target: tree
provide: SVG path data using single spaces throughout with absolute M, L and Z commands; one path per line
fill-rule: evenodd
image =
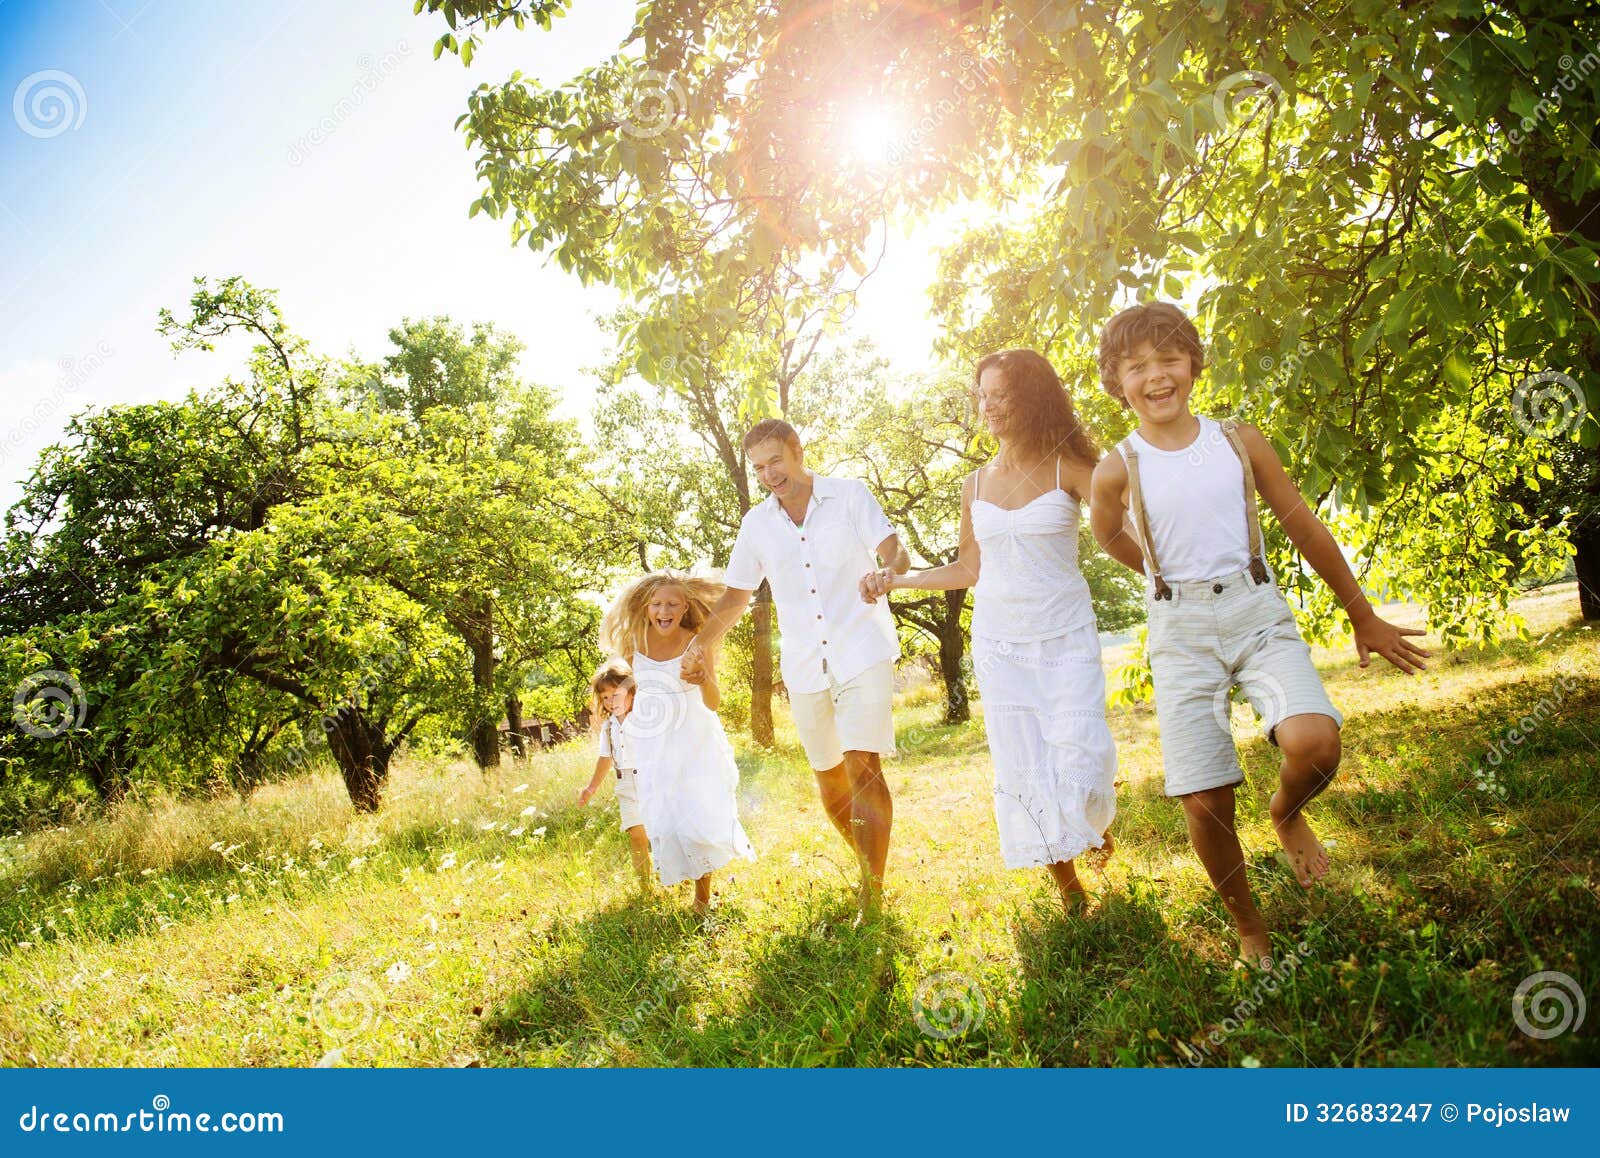
M 499 764 L 498 721 L 503 710 L 516 737 L 521 714 L 520 691 L 540 661 L 593 635 L 594 610 L 582 593 L 594 588 L 617 547 L 587 479 L 588 461 L 573 423 L 553 417 L 558 399 L 547 389 L 522 383 L 515 372 L 522 345 L 485 324 L 474 325 L 470 336 L 445 317 L 406 322 L 389 333 L 396 351 L 360 383 L 357 395 L 403 420 L 396 441 L 362 480 L 417 527 L 427 550 L 375 555 L 371 561 L 398 589 L 430 607 L 460 636 L 470 655 L 474 695 L 469 732 L 475 760 L 483 769 Z
M 1575 550 L 1585 615 L 1597 613 L 1594 495 L 1560 511 L 1506 501 L 1510 485 L 1541 486 L 1554 471 L 1552 436 L 1576 441 L 1589 462 L 1600 447 L 1600 334 L 1593 288 L 1600 279 L 1600 160 L 1590 135 L 1600 118 L 1600 14 L 1577 0 L 1403 4 L 1358 0 L 1332 15 L 1290 0 L 1175 5 L 953 2 L 879 7 L 842 2 L 806 8 L 677 0 L 644 4 L 622 52 L 553 90 L 520 77 L 476 91 L 463 122 L 485 186 L 475 209 L 513 216 L 513 233 L 585 277 L 638 293 L 669 270 L 717 303 L 754 270 L 785 267 L 817 279 L 858 266 L 885 217 L 925 214 L 958 198 L 1000 209 L 947 253 L 936 299 L 956 352 L 994 346 L 994 335 L 1016 335 L 1060 364 L 1084 365 L 1096 329 L 1119 303 L 1153 294 L 1191 299 L 1210 340 L 1211 366 L 1199 402 L 1255 421 L 1286 457 L 1320 511 L 1354 544 L 1366 582 L 1423 597 L 1446 638 L 1493 634 L 1518 566 L 1544 570 Z M 550 24 L 560 5 L 424 2 L 467 31 L 440 41 L 453 52 L 504 22 Z M 846 139 L 862 109 L 906 126 L 874 155 Z M 1337 628 L 1337 610 L 1319 588 L 1306 589 L 1301 609 L 1319 635 Z M 1273 552 L 1280 575 L 1303 574 L 1281 538 Z M 1120 435 L 1127 423 L 1113 415 L 1102 436 Z

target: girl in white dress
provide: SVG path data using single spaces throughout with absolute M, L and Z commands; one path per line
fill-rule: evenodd
M 1116 752 L 1105 716 L 1105 687 L 1095 615 L 1077 556 L 1080 504 L 1086 501 L 1098 453 L 1075 413 L 1069 395 L 1047 360 L 1032 350 L 1008 350 L 982 358 L 974 375 L 978 414 L 999 443 L 999 453 L 964 483 L 958 560 L 949 565 L 903 576 L 884 569 L 864 576 L 861 593 L 870 600 L 894 589 L 956 590 L 974 586 L 973 659 L 995 774 L 995 810 L 1003 857 L 1008 868 L 1046 867 L 1069 914 L 1082 905 L 1085 894 L 1073 861 L 1091 849 L 1102 868 L 1114 845 L 1109 828 L 1115 813 Z
M 720 698 L 713 657 L 707 657 L 705 682 L 695 686 L 680 679 L 680 660 L 722 589 L 722 585 L 669 570 L 649 574 L 627 588 L 603 617 L 600 644 L 606 652 L 628 658 L 636 686 L 632 709 L 621 727 L 636 766 L 638 798 L 645 831 L 649 834 L 659 879 L 665 887 L 694 880 L 694 911 L 703 915 L 711 905 L 711 873 L 738 857 L 754 860 L 755 854 L 738 818 L 736 794 L 739 773 L 730 744 L 716 713 Z

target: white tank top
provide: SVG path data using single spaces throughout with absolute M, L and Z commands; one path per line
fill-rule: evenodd
M 974 592 L 971 634 L 1012 643 L 1035 642 L 1096 624 L 1089 588 L 1078 562 L 1079 505 L 1075 499 L 1060 488 L 1058 458 L 1056 486 L 1018 509 L 1005 509 L 981 497 L 981 468 L 975 480 L 971 516 L 972 530 L 980 546 L 980 573 Z
M 1242 465 L 1218 423 L 1210 418 L 1199 417 L 1200 429 L 1196 439 L 1186 448 L 1170 451 L 1154 447 L 1135 432 L 1128 436 L 1138 455 L 1139 480 L 1154 549 L 1164 577 L 1169 582 L 1210 579 L 1245 571 L 1250 565 L 1249 545 Z

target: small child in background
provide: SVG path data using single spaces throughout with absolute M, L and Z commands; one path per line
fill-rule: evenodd
M 628 587 L 603 617 L 600 642 L 604 651 L 627 658 L 637 684 L 636 701 L 621 729 L 637 766 L 640 810 L 651 839 L 658 878 L 664 886 L 694 881 L 694 912 L 706 915 L 711 903 L 711 873 L 738 857 L 754 860 L 755 854 L 738 817 L 736 794 L 739 774 L 730 742 L 715 711 L 721 699 L 712 657 L 705 657 L 705 679 L 696 686 L 681 679 L 681 660 L 722 590 L 722 585 L 670 570 L 648 574 Z
M 587 806 L 609 773 L 615 771 L 615 793 L 619 806 L 621 826 L 628 837 L 633 864 L 642 891 L 650 892 L 651 853 L 649 841 L 638 802 L 636 770 L 622 725 L 632 708 L 636 686 L 628 664 L 620 658 L 613 658 L 601 666 L 591 680 L 593 717 L 598 721 L 599 749 L 595 771 L 590 781 L 579 793 L 580 805 Z

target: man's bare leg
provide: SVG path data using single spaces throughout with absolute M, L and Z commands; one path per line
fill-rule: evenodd
M 855 854 L 856 848 L 852 820 L 851 792 L 850 781 L 846 773 L 845 763 L 841 762 L 832 768 L 824 770 L 814 770 L 821 800 L 831 822 Z
M 862 872 L 860 903 L 864 916 L 874 911 L 881 900 L 893 818 L 893 801 L 882 772 L 879 754 L 875 752 L 846 751 L 844 766 L 850 787 L 851 825 L 854 836 L 853 845 L 861 862 Z

